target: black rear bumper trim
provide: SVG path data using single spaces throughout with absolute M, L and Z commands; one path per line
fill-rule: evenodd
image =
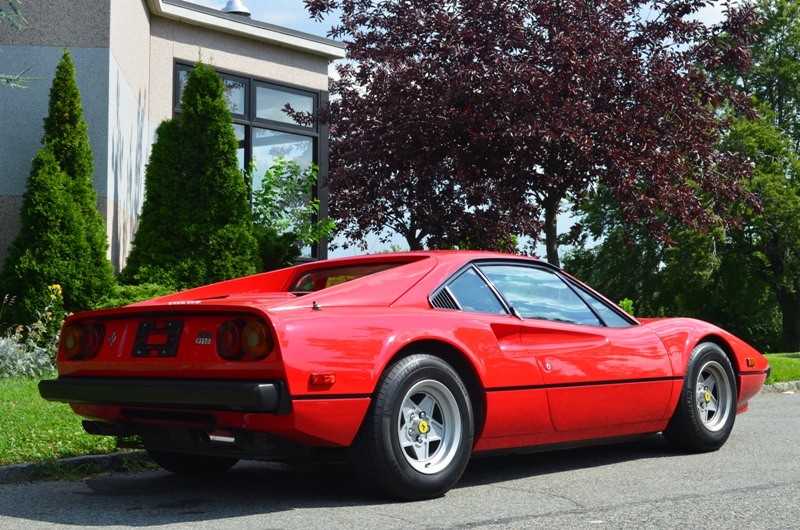
M 289 396 L 282 382 L 193 380 L 185 379 L 139 379 L 84 377 L 64 377 L 54 380 L 44 380 L 39 383 L 39 392 L 44 400 L 76 404 L 132 406 L 159 408 L 200 409 L 222 411 L 276 413 L 287 413 L 289 408 Z

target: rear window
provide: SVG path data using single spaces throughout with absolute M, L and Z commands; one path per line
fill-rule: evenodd
M 407 262 L 392 262 L 390 263 L 382 263 L 362 265 L 346 266 L 314 270 L 301 275 L 295 281 L 292 285 L 289 290 L 299 294 L 314 292 L 393 268 L 398 266 L 407 264 Z

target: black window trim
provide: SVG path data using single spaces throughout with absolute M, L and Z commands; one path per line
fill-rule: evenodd
M 495 285 L 483 272 L 480 267 L 484 265 L 511 265 L 532 268 L 552 273 L 564 283 L 584 304 L 598 320 L 602 327 L 611 328 L 585 297 L 592 295 L 598 302 L 630 324 L 631 328 L 641 324 L 626 313 L 609 304 L 604 297 L 589 287 L 576 283 L 575 279 L 566 274 L 560 269 L 546 262 L 533 262 L 525 260 L 489 258 L 473 260 L 461 267 L 447 278 L 440 286 L 433 290 L 429 297 L 429 302 L 432 308 L 439 309 L 433 305 L 433 300 L 441 291 L 446 290 L 450 296 L 460 308 L 460 304 L 448 287 L 450 283 L 454 281 L 470 268 L 474 269 L 501 303 L 508 316 L 513 316 L 515 311 L 511 305 L 499 291 Z M 587 327 L 597 327 L 584 324 L 572 323 L 570 324 Z M 457 311 L 464 311 L 462 308 Z M 538 319 L 548 321 L 548 319 Z
M 495 286 L 476 265 L 477 260 L 468 263 L 461 267 L 452 274 L 438 287 L 430 294 L 428 299 L 429 303 L 433 309 L 441 309 L 450 311 L 454 311 L 453 309 L 439 308 L 434 305 L 433 300 L 443 291 L 447 291 L 448 294 L 458 307 L 457 311 L 461 311 L 468 312 L 462 308 L 461 304 L 450 289 L 449 285 L 471 269 L 476 273 L 483 282 L 487 285 L 502 307 L 506 316 L 512 316 L 512 312 L 511 308 L 503 296 L 497 290 Z M 500 316 L 496 313 L 486 313 L 470 311 L 470 313 L 481 314 L 490 314 Z
M 245 83 L 247 92 L 245 100 L 245 112 L 240 114 L 232 114 L 233 120 L 243 124 L 256 126 L 260 124 L 265 128 L 290 133 L 300 133 L 305 136 L 319 137 L 320 133 L 317 121 L 310 127 L 297 124 L 259 118 L 255 116 L 256 100 L 256 87 L 262 86 L 289 93 L 311 97 L 314 103 L 314 110 L 319 109 L 325 100 L 324 91 L 311 89 L 271 79 L 259 77 L 210 65 L 222 78 L 228 77 Z M 190 72 L 194 67 L 195 63 L 175 58 L 173 69 L 173 114 L 181 113 L 180 89 L 180 70 Z

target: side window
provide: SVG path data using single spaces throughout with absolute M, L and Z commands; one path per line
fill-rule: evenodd
M 560 278 L 552 272 L 534 267 L 496 264 L 480 266 L 481 271 L 488 277 L 510 305 L 519 312 L 523 318 L 534 318 L 585 325 L 602 326 L 603 324 L 580 297 Z
M 618 313 L 617 311 L 610 307 L 603 301 L 585 289 L 578 286 L 584 298 L 596 313 L 598 314 L 608 327 L 618 328 L 629 327 L 633 325 L 631 321 Z
M 465 311 L 499 314 L 506 314 L 504 307 L 491 289 L 475 270 L 474 268 L 469 268 L 449 283 L 447 287 L 458 303 L 461 309 Z

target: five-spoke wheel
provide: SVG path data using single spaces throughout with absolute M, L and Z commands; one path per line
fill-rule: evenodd
M 458 373 L 444 360 L 428 354 L 415 354 L 399 360 L 388 368 L 381 378 L 363 425 L 351 448 L 351 458 L 355 468 L 363 480 L 391 497 L 407 500 L 419 500 L 440 496 L 453 487 L 463 473 L 470 457 L 473 440 L 473 412 L 468 392 Z
M 732 396 L 731 384 L 723 367 L 715 359 L 707 362 L 700 368 L 695 391 L 696 414 L 701 423 L 708 431 L 716 432 L 725 427 L 727 423 L 728 417 L 731 413 L 731 402 Z
M 672 418 L 664 432 L 666 439 L 675 447 L 684 450 L 702 452 L 715 450 L 722 446 L 730 435 L 735 420 L 737 399 L 736 381 L 730 361 L 724 351 L 715 343 L 701 343 L 693 350 L 688 363 L 682 394 Z
M 461 421 L 458 412 L 459 406 L 454 396 L 444 384 L 435 380 L 423 380 L 416 384 L 408 391 L 403 399 L 398 421 L 398 438 L 406 460 L 417 472 L 428 474 L 437 473 L 446 468 L 456 455 L 462 435 Z

